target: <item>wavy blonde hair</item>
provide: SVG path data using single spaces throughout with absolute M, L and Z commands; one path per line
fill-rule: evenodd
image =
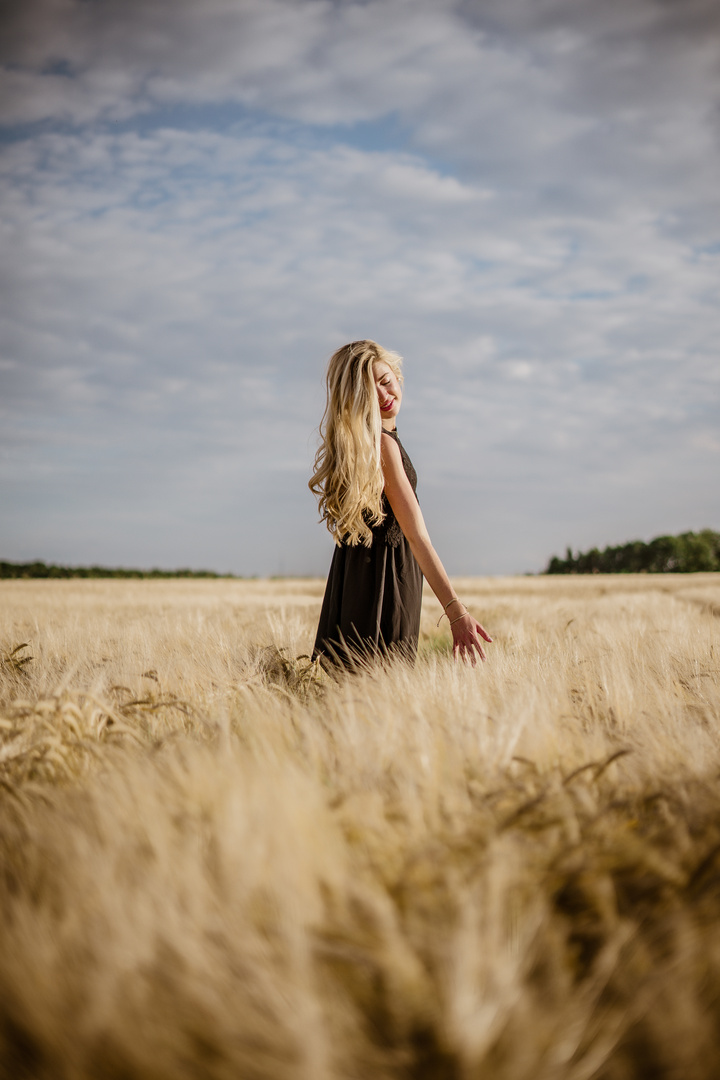
M 383 482 L 380 453 L 382 423 L 373 368 L 373 363 L 385 362 L 402 384 L 402 357 L 369 340 L 351 342 L 337 350 L 330 359 L 326 373 L 327 401 L 320 427 L 321 443 L 316 455 L 313 475 L 308 485 L 318 499 L 320 513 L 336 543 L 371 545 L 372 540 L 371 526 L 381 523 L 385 515 L 382 506 Z

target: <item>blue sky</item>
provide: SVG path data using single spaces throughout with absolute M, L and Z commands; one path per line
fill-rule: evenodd
M 720 362 L 720 8 L 708 0 L 554 0 L 27 0 L 2 5 L 0 107 L 0 558 L 114 565 L 202 567 L 248 574 L 326 573 L 331 547 L 307 487 L 324 400 L 323 369 L 331 352 L 347 340 L 370 336 L 405 356 L 405 398 L 398 428 L 420 475 L 419 493 L 433 540 L 451 573 L 498 574 L 541 569 L 553 553 L 708 526 L 720 529 Z

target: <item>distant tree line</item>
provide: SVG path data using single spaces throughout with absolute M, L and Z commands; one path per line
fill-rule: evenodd
M 633 541 L 623 545 L 606 547 L 601 551 L 595 548 L 583 553 L 579 552 L 575 554 L 568 547 L 565 560 L 555 556 L 550 559 L 545 574 L 627 573 L 682 573 L 720 571 L 720 533 L 705 529 L 697 533 L 688 532 L 674 536 L 659 536 L 647 543 L 640 541 Z
M 117 568 L 107 568 L 98 566 L 84 567 L 71 567 L 49 564 L 39 561 L 27 563 L 18 563 L 0 560 L 0 579 L 61 579 L 84 578 L 92 579 L 107 578 L 134 579 L 203 578 L 215 579 L 235 577 L 231 574 L 219 574 L 211 571 L 183 569 L 169 571 L 157 569 L 145 570 Z

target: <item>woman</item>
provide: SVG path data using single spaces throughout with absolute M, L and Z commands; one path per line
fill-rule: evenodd
M 315 459 L 315 472 L 308 485 L 318 498 L 321 515 L 336 542 L 312 658 L 351 667 L 364 658 L 395 652 L 414 660 L 418 644 L 423 574 L 450 620 L 454 655 L 475 663 L 486 658 L 481 639 L 492 640 L 455 594 L 443 566 L 430 540 L 415 493 L 417 475 L 397 435 L 396 420 L 402 401 L 402 358 L 367 339 L 343 346 L 332 355 L 327 372 L 327 402 L 320 428 L 322 443 Z

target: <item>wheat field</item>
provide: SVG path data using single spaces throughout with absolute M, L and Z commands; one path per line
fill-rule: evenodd
M 308 660 L 324 583 L 317 581 L 0 581 L 0 1070 L 12 1080 L 350 1080 L 410 1078 L 433 1080 L 716 1079 L 720 1067 L 720 575 L 458 579 L 455 588 L 494 637 L 487 663 L 475 669 L 453 664 L 435 598 L 425 597 L 419 658 L 413 669 L 400 662 L 332 680 Z

